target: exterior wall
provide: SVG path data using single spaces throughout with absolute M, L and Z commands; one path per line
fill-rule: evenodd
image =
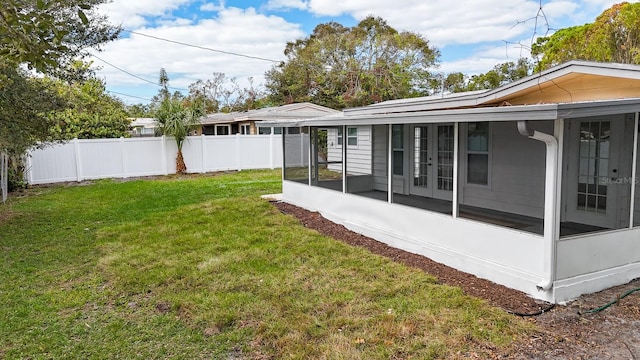
M 373 190 L 386 191 L 388 190 L 388 133 L 388 125 L 374 125 L 372 128 L 373 142 L 372 146 L 373 162 Z
M 545 146 L 542 142 L 530 139 L 519 134 L 516 122 L 495 122 L 491 124 L 490 141 L 490 159 L 489 186 L 481 186 L 466 184 L 466 136 L 461 136 L 460 147 L 460 178 L 463 184 L 461 194 L 461 204 L 539 218 L 543 217 L 544 210 Z M 535 122 L 532 127 L 536 130 L 549 134 L 553 134 L 553 122 Z M 461 126 L 463 130 L 467 127 Z
M 490 169 L 488 186 L 479 186 L 466 183 L 466 137 L 461 135 L 460 142 L 460 177 L 461 181 L 460 203 L 466 205 L 492 209 L 531 217 L 542 218 L 544 210 L 545 148 L 544 144 L 520 135 L 515 122 L 498 122 L 492 123 L 490 137 Z M 373 126 L 373 189 L 387 192 L 387 162 L 388 152 L 387 129 L 386 125 Z M 532 128 L 547 133 L 553 133 L 553 122 L 536 122 Z M 394 176 L 394 193 L 407 193 L 405 183 L 402 178 Z M 405 145 L 405 158 L 414 154 Z M 410 169 L 406 169 L 405 179 L 410 177 Z M 461 132 L 464 136 L 466 127 L 461 125 Z M 410 139 L 406 138 L 404 143 L 408 144 Z M 413 161 L 409 158 L 408 163 Z
M 640 276 L 640 227 L 632 230 L 627 229 L 614 231 L 588 234 L 569 238 L 563 238 L 557 242 L 557 267 L 555 296 L 563 301 L 574 298 L 585 293 L 595 292 L 613 286 L 626 283 Z
M 283 181 L 283 200 L 313 211 L 319 211 L 323 216 L 352 230 L 374 238 L 391 246 L 428 257 L 436 261 L 524 292 L 534 297 L 548 301 L 552 300 L 550 292 L 539 292 L 535 287 L 543 278 L 543 238 L 537 235 L 474 221 L 426 211 L 419 209 L 311 186 L 290 181 Z
M 372 172 L 372 141 L 371 126 L 356 126 L 358 134 L 358 145 L 347 145 L 347 163 L 348 175 L 370 175 Z M 327 145 L 328 161 L 342 161 L 342 145 L 338 145 L 338 135 L 337 128 L 329 128 L 327 136 Z M 341 171 L 340 164 L 329 165 L 329 170 Z M 342 140 L 346 143 L 348 138 L 344 135 Z

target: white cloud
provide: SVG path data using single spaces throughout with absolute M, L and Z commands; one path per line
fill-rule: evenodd
M 517 38 L 534 31 L 534 21 L 526 21 L 533 18 L 538 14 L 539 2 L 534 0 L 483 0 L 434 1 L 410 0 L 391 2 L 384 0 L 345 0 L 338 2 L 331 0 L 310 0 L 308 9 L 315 14 L 327 16 L 350 15 L 359 20 L 369 15 L 380 16 L 396 29 L 414 31 L 422 34 L 439 47 L 452 44 L 471 44 L 481 42 L 507 40 Z M 575 1 L 560 0 L 562 1 L 550 1 L 543 7 L 548 16 L 554 19 L 570 16 L 577 6 Z
M 266 5 L 263 7 L 268 10 L 296 9 L 301 10 L 306 10 L 308 7 L 308 1 L 302 0 L 268 0 Z
M 136 28 L 148 24 L 147 17 L 161 17 L 178 8 L 183 5 L 189 4 L 192 0 L 137 0 L 133 1 L 129 0 L 115 0 L 100 6 L 98 9 L 99 12 L 108 16 L 110 21 L 115 24 L 121 24 L 125 27 L 130 28 Z
M 204 11 L 215 12 L 222 10 L 224 10 L 225 6 L 225 2 L 221 0 L 218 4 L 214 3 L 206 3 L 200 6 L 200 11 Z
M 210 79 L 213 72 L 223 72 L 230 78 L 235 77 L 244 85 L 247 77 L 253 76 L 256 84 L 262 83 L 264 72 L 272 66 L 272 62 L 230 55 L 162 41 L 131 33 L 129 38 L 123 38 L 104 46 L 104 52 L 97 54 L 100 58 L 137 76 L 156 82 L 160 68 L 165 68 L 170 78 L 170 85 L 175 88 L 184 88 L 199 79 Z M 136 32 L 157 37 L 224 51 L 277 60 L 284 60 L 283 51 L 287 42 L 304 36 L 298 25 L 289 23 L 279 17 L 261 15 L 254 9 L 225 8 L 217 13 L 215 17 L 200 20 L 193 23 L 184 23 L 179 19 L 155 28 L 139 28 Z M 110 66 L 97 59 L 95 64 L 102 67 L 97 76 L 107 78 L 108 87 L 134 86 L 145 83 Z M 154 85 L 146 84 L 152 89 Z

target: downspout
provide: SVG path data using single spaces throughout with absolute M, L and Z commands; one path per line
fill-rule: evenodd
M 557 232 L 556 228 L 557 210 L 556 204 L 558 163 L 558 142 L 556 138 L 549 134 L 539 132 L 529 128 L 528 121 L 518 121 L 517 126 L 521 135 L 526 136 L 532 139 L 544 142 L 546 145 L 545 186 L 544 209 L 544 217 L 543 222 L 544 228 L 543 235 L 545 242 L 544 254 L 548 261 L 546 273 L 548 277 L 536 286 L 539 291 L 546 291 L 551 289 L 555 280 L 556 242 Z

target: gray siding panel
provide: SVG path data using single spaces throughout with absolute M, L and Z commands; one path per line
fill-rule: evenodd
M 373 189 L 386 192 L 388 189 L 388 177 L 387 172 L 388 168 L 387 161 L 387 134 L 388 130 L 386 125 L 374 125 L 372 130 L 373 136 Z
M 466 179 L 459 179 L 464 183 L 463 190 L 462 203 L 466 205 L 481 207 L 533 217 L 542 218 L 544 213 L 545 153 L 546 155 L 545 145 L 541 142 L 520 135 L 517 129 L 516 122 L 497 122 L 492 124 L 490 155 L 491 159 L 489 186 L 483 187 L 466 184 Z M 536 130 L 553 134 L 553 121 L 536 122 Z M 462 163 L 466 161 L 463 156 Z M 463 142 L 461 147 L 466 147 Z

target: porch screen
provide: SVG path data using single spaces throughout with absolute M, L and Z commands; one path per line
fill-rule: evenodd
M 284 152 L 284 179 L 306 183 L 309 181 L 309 161 L 310 141 L 308 132 L 305 127 L 302 132 L 298 134 L 290 134 L 287 132 L 283 132 Z

